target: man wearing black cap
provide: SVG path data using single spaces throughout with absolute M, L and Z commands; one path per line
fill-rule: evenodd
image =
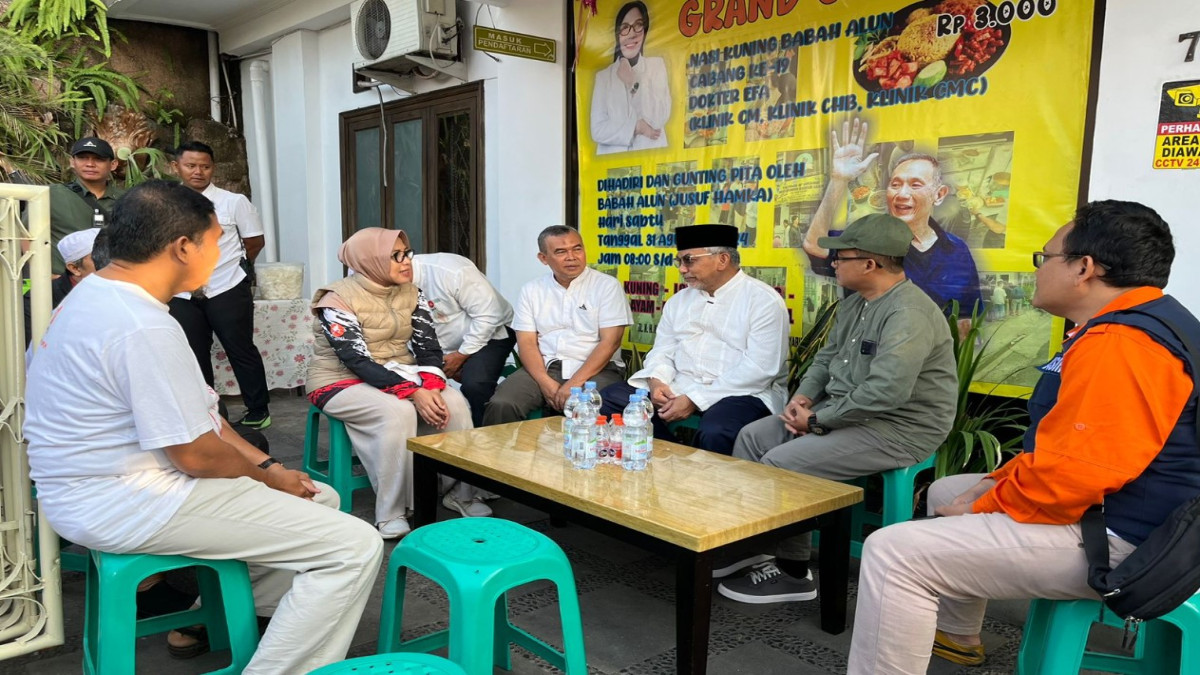
M 66 272 L 65 263 L 57 249 L 58 241 L 68 234 L 103 224 L 116 200 L 124 193 L 124 189 L 111 181 L 111 174 L 118 166 L 111 144 L 97 137 L 86 137 L 78 140 L 71 148 L 70 166 L 75 176 L 75 181 L 51 187 L 51 231 L 52 273 L 59 276 Z
M 957 375 L 949 326 L 943 314 L 926 293 L 905 277 L 903 263 L 912 235 L 904 221 L 887 214 L 873 214 L 856 220 L 838 237 L 822 237 L 819 245 L 836 253 L 833 264 L 838 284 L 853 293 L 842 302 L 828 343 L 817 354 L 782 415 L 761 420 L 745 427 L 736 440 L 733 456 L 828 479 L 844 480 L 919 463 L 934 452 L 947 435 L 956 411 Z M 722 595 L 738 601 L 758 604 L 815 599 L 817 591 L 808 567 L 812 536 L 806 533 L 780 542 L 775 563 L 764 555 L 717 567 L 713 576 L 726 576 L 754 562 L 762 562 L 748 575 L 722 582 L 717 589 Z
M 676 440 L 666 425 L 698 413 L 702 416 L 695 438 L 696 447 L 728 455 L 743 425 L 783 410 L 786 394 L 786 357 L 789 322 L 786 307 L 776 290 L 739 270 L 738 231 L 735 226 L 707 224 L 677 228 L 675 235 L 678 252 L 676 262 L 688 286 L 665 303 L 653 347 L 644 360 L 644 366 L 625 383 L 617 383 L 602 391 L 604 415 L 622 412 L 635 388 L 647 388 L 657 412 L 653 419 L 656 439 Z

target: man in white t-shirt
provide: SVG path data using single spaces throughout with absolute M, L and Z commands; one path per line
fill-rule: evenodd
M 185 185 L 201 193 L 213 203 L 223 231 L 220 241 L 220 258 L 210 280 L 201 294 L 183 293 L 169 301 L 170 311 L 183 328 L 206 382 L 212 387 L 215 380 L 210 357 L 214 332 L 227 354 L 247 411 L 237 424 L 260 430 L 270 426 L 268 386 L 261 354 L 253 339 L 254 308 L 251 281 L 243 267 L 243 260 L 252 263 L 264 245 L 263 229 L 257 210 L 245 196 L 222 189 L 212 184 L 215 160 L 213 149 L 204 143 L 193 141 L 179 145 L 172 167 Z
M 495 392 L 505 363 L 515 343 L 515 335 L 509 327 L 513 318 L 513 308 L 469 259 L 452 253 L 417 254 L 412 258 L 413 281 L 425 296 L 443 354 L 443 371 L 447 377 L 459 382 L 461 392 L 470 405 L 474 426 L 482 426 L 484 408 Z
M 551 226 L 540 232 L 538 260 L 552 269 L 550 274 L 525 284 L 520 291 L 512 323 L 522 367 L 501 383 L 485 410 L 483 424 L 490 425 L 522 420 L 532 411 L 539 408 L 561 411 L 572 388 L 594 380 L 601 389 L 624 378 L 624 368 L 619 349 L 626 327 L 632 323 L 632 315 L 623 289 L 618 279 L 588 268 L 583 240 L 577 231 L 565 226 Z
M 31 476 L 38 486 L 40 505 L 56 532 L 73 542 L 102 551 L 243 560 L 250 564 L 257 613 L 274 616 L 245 674 L 305 673 L 345 656 L 380 565 L 383 546 L 374 528 L 357 518 L 311 501 L 323 489 L 245 442 L 216 413 L 216 396 L 205 384 L 180 326 L 169 314 L 167 302 L 177 293 L 204 285 L 220 257 L 221 228 L 210 201 L 182 185 L 152 180 L 130 191 L 114 207 L 108 232 L 112 263 L 82 281 L 56 311 L 30 362 L 26 391 L 27 415 L 25 425 Z

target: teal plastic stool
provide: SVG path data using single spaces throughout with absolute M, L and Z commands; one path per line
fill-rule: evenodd
M 418 528 L 399 542 L 390 558 L 383 597 L 378 652 L 429 652 L 448 646 L 449 658 L 463 667 L 468 675 L 491 675 L 495 666 L 511 671 L 510 644 L 517 644 L 571 675 L 587 675 L 582 627 L 577 594 L 571 566 L 562 550 L 550 538 L 514 522 L 492 518 L 465 518 L 445 521 Z M 540 639 L 511 624 L 507 610 L 507 591 L 520 585 L 543 579 L 553 582 L 557 588 L 565 649 L 562 653 Z M 402 643 L 401 633 L 407 570 L 415 571 L 445 588 L 449 602 L 449 628 Z
M 866 510 L 865 502 L 856 503 L 852 509 L 851 536 L 851 555 L 861 559 L 865 525 L 880 527 L 910 520 L 913 514 L 913 503 L 916 477 L 921 471 L 932 468 L 936 460 L 936 452 L 923 461 L 914 465 L 881 472 L 883 487 L 883 500 L 881 513 L 873 513 Z M 849 482 L 865 487 L 868 477 L 862 477 Z
M 464 670 L 453 662 L 443 658 L 427 654 L 402 654 L 392 653 L 356 658 L 331 664 L 310 672 L 309 675 L 345 675 L 359 673 L 363 674 L 376 673 L 382 675 L 466 675 Z
M 526 420 L 533 420 L 542 418 L 544 414 L 542 407 L 536 408 L 527 415 Z
M 242 672 L 255 652 L 259 638 L 253 598 L 246 563 L 235 560 L 204 560 L 181 556 L 107 553 L 91 550 L 87 572 L 85 625 L 83 638 L 85 675 L 132 675 L 135 671 L 136 639 L 186 626 L 205 624 L 212 651 L 231 649 L 232 664 L 213 673 L 235 675 Z M 153 573 L 196 566 L 202 603 L 201 607 L 143 620 L 136 620 L 136 593 L 138 584 Z
M 340 510 L 347 513 L 351 512 L 353 503 L 353 493 L 358 490 L 372 487 L 369 478 L 366 474 L 355 475 L 353 468 L 362 464 L 354 453 L 344 422 L 324 413 L 314 405 L 310 405 L 307 418 L 303 464 L 303 469 L 312 478 L 330 485 L 340 497 Z M 318 460 L 318 442 L 320 430 L 320 420 L 322 416 L 327 418 L 329 426 L 329 455 L 327 460 Z
M 702 416 L 695 413 L 684 419 L 669 423 L 668 428 L 672 434 L 677 434 L 680 429 L 689 429 L 697 432 Z
M 1087 652 L 1086 645 L 1089 631 L 1100 615 L 1100 602 L 1095 600 L 1058 600 L 1036 599 L 1032 601 L 1024 630 L 1016 671 L 1020 675 L 1048 675 L 1060 673 L 1077 673 L 1082 669 L 1131 674 L 1164 675 L 1172 673 L 1187 674 L 1200 672 L 1200 596 L 1193 596 L 1190 600 L 1166 615 L 1141 625 L 1132 656 Z M 1125 623 L 1106 608 L 1104 623 L 1121 628 Z

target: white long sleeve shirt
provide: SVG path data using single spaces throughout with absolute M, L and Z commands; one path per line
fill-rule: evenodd
M 414 282 L 422 291 L 427 301 L 441 348 L 446 353 L 457 351 L 469 355 L 476 353 L 491 340 L 507 337 L 505 329 L 513 320 L 513 308 L 469 259 L 452 253 L 433 253 L 413 256 Z
M 591 135 L 597 146 L 596 155 L 642 149 L 667 147 L 668 139 L 665 127 L 671 113 L 672 102 L 665 63 L 662 58 L 642 56 L 633 68 L 637 84 L 636 91 L 628 86 L 617 76 L 618 61 L 596 73 L 591 104 L 590 123 Z M 657 139 L 635 134 L 636 123 L 643 118 L 650 126 L 663 131 Z
M 679 292 L 665 303 L 653 347 L 645 358 L 644 367 L 630 378 L 629 383 L 636 387 L 648 387 L 649 378 L 657 379 L 670 386 L 674 394 L 687 396 L 702 412 L 725 397 L 750 395 L 760 399 L 773 414 L 781 413 L 786 403 L 786 362 L 789 322 L 786 306 L 777 292 L 766 284 L 740 271 L 713 294 L 690 288 Z

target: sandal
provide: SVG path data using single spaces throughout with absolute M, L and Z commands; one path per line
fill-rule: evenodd
M 191 659 L 211 651 L 206 628 L 202 625 L 177 628 L 171 633 L 177 633 L 195 641 L 187 645 L 178 646 L 170 643 L 169 638 L 167 646 L 169 655 L 175 659 Z

